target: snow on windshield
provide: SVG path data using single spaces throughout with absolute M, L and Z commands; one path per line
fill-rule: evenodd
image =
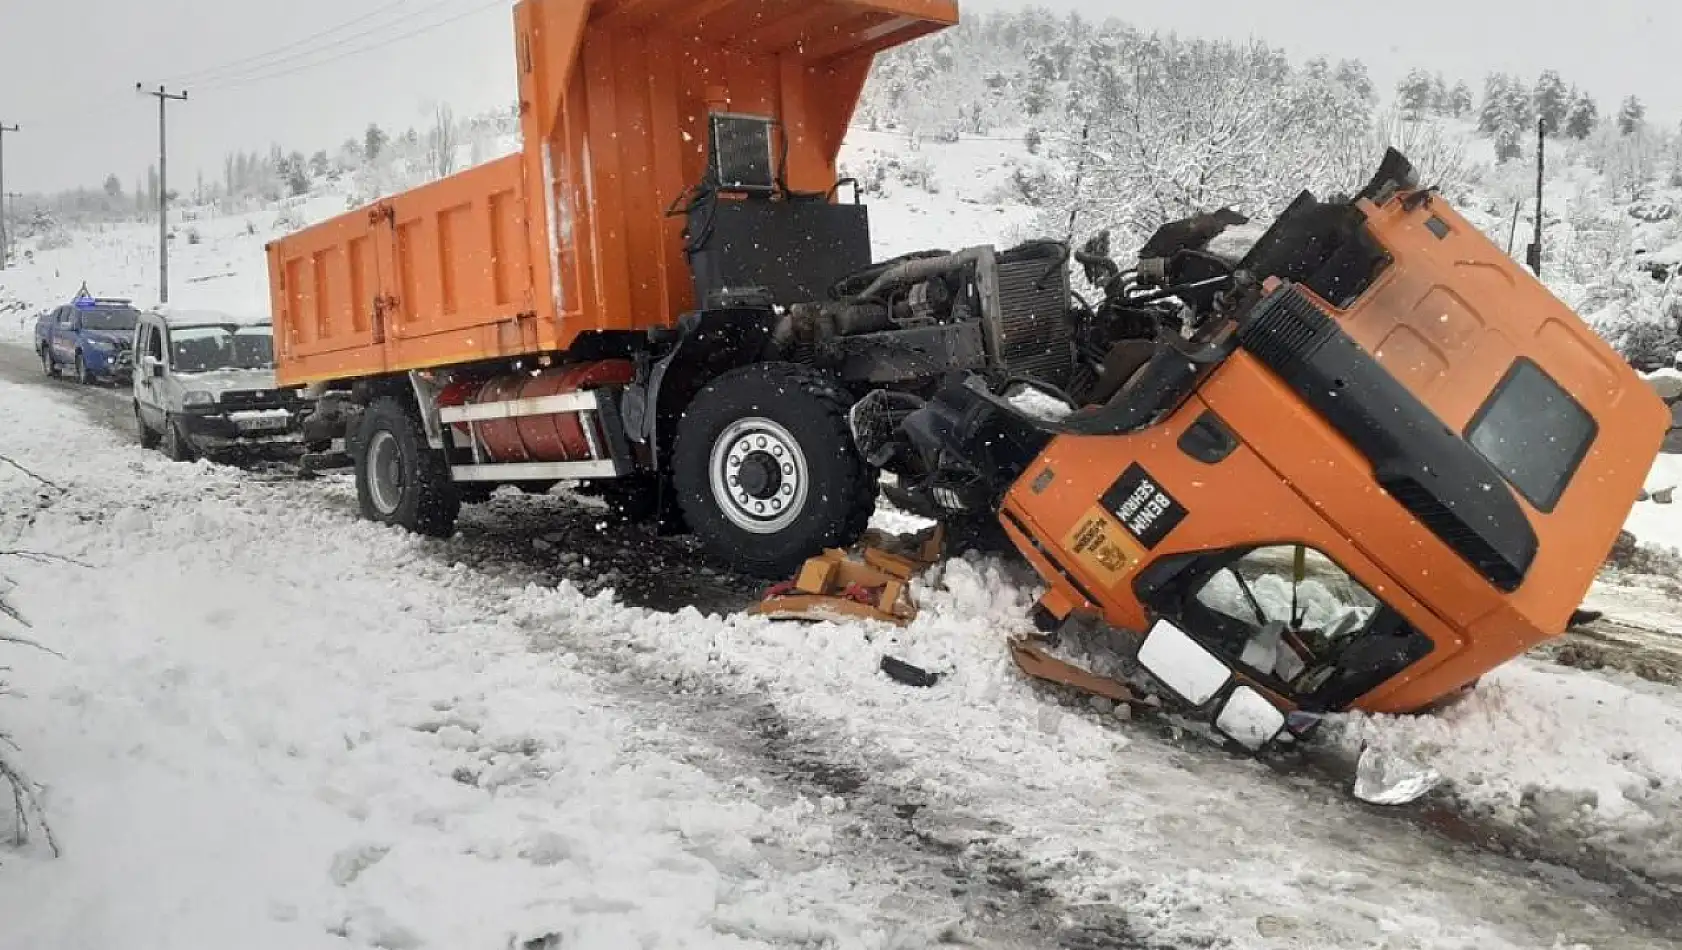
M 171 349 L 173 365 L 179 373 L 200 373 L 227 370 L 249 370 L 273 368 L 273 351 L 272 328 L 268 326 L 227 326 L 180 327 L 171 330 Z
M 1354 614 L 1358 621 L 1345 629 L 1360 629 L 1377 609 L 1377 599 L 1324 556 L 1312 551 L 1304 551 L 1303 580 L 1294 585 L 1294 548 L 1276 547 L 1254 551 L 1233 565 L 1235 571 L 1223 571 L 1213 576 L 1196 596 L 1207 606 L 1247 623 L 1256 619 L 1258 609 L 1267 621 L 1291 621 L 1293 602 L 1304 629 L 1333 630 L 1347 614 Z M 1245 584 L 1240 585 L 1237 574 L 1244 576 Z

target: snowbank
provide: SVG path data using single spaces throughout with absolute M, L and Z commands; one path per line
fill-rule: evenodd
M 1651 874 L 1682 883 L 1682 692 L 1618 674 L 1585 673 L 1521 659 L 1492 673 L 1464 700 L 1432 716 L 1411 717 L 1351 715 L 1341 725 L 1340 741 L 1353 750 L 1367 742 L 1403 754 L 1442 773 L 1454 795 L 1477 811 L 1506 824 L 1563 840 L 1583 840 L 1612 853 Z
M 119 443 L 32 389 L 0 385 L 0 398 L 24 425 L 7 429 L 5 452 L 73 488 L 70 497 L 5 523 L 18 542 L 92 564 L 8 564 L 39 636 L 68 656 L 16 661 L 28 699 L 0 704 L 48 798 L 65 857 L 0 865 L 0 919 L 0 947 L 102 945 L 299 947 L 356 945 L 496 947 L 557 932 L 567 947 L 782 945 L 812 939 L 850 948 L 925 945 L 959 910 L 943 886 L 905 880 L 839 804 L 782 794 L 731 756 L 729 738 L 611 690 L 590 664 L 611 658 L 655 695 L 707 687 L 774 707 L 830 761 L 855 769 L 883 807 L 911 816 L 918 838 L 966 856 L 981 877 L 998 874 L 1125 918 L 1127 932 L 1164 945 L 1373 946 L 1400 932 L 1416 947 L 1531 947 L 1623 927 L 1494 858 L 1461 852 L 1314 787 L 1123 724 L 1099 708 L 1058 706 L 1013 669 L 1002 638 L 1024 624 L 1033 584 L 1014 569 L 984 560 L 951 561 L 922 585 L 923 614 L 905 631 L 860 624 L 801 625 L 645 611 L 572 589 L 519 588 L 451 564 L 445 547 L 354 520 L 339 485 L 258 484 L 205 464 L 177 465 Z M 908 690 L 875 670 L 885 652 L 943 674 L 933 689 Z M 13 477 L 0 483 L 13 503 L 31 491 Z M 1602 722 L 1582 725 L 1590 749 Z
M 35 624 L 32 635 L 65 657 L 7 650 L 19 695 L 0 699 L 0 717 L 45 797 L 63 857 L 0 861 L 0 948 L 84 946 L 304 948 L 373 947 L 773 947 L 804 940 L 873 948 L 927 942 L 941 919 L 959 915 L 951 899 L 903 896 L 890 872 L 835 857 L 844 848 L 826 805 L 774 790 L 728 765 L 711 774 L 691 763 L 694 739 L 668 717 L 609 692 L 565 650 L 534 655 L 501 586 L 434 559 L 424 542 L 355 522 L 325 504 L 308 504 L 206 464 L 173 465 L 93 429 L 74 412 L 31 390 L 0 384 L 8 420 L 0 451 L 70 489 L 38 504 L 39 484 L 0 464 L 0 526 L 7 544 L 83 563 L 6 559 L 0 567 L 18 583 L 9 597 Z

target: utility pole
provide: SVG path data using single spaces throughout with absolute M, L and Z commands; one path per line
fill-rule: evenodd
M 169 94 L 161 84 L 156 91 L 145 91 L 142 83 L 136 83 L 136 90 L 152 96 L 158 100 L 159 118 L 159 146 L 160 154 L 158 167 L 159 189 L 160 285 L 160 303 L 168 303 L 168 226 L 167 219 L 168 195 L 166 166 L 167 161 L 166 108 L 169 101 L 185 101 L 188 97 L 186 91 L 176 94 Z
M 1537 172 L 1536 187 L 1536 206 L 1533 243 L 1529 247 L 1528 264 L 1537 277 L 1541 277 L 1543 230 L 1543 194 L 1545 162 L 1546 119 L 1538 119 L 1538 136 Z
M 9 245 L 4 204 L 4 198 L 0 196 L 0 270 L 7 269 L 9 258 Z M 15 133 L 20 131 L 20 127 L 15 124 L 8 126 L 0 122 L 0 195 L 4 195 L 4 135 L 9 132 Z

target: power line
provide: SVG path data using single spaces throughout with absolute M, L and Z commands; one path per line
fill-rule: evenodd
M 290 68 L 289 64 L 308 59 L 359 40 L 375 36 L 393 27 L 405 25 L 403 20 L 377 25 L 351 33 L 327 43 L 281 56 L 268 63 L 239 66 L 196 80 L 197 85 L 228 83 L 239 85 L 260 78 L 281 67 Z M 412 19 L 450 5 L 457 0 L 435 0 L 412 11 L 408 17 Z M 497 3 L 467 11 L 457 16 L 458 19 L 491 6 L 506 4 L 507 0 L 498 0 Z M 344 55 L 353 55 L 359 50 L 349 50 Z M 399 38 L 406 34 L 398 34 Z
M 394 0 L 356 17 L 333 25 L 281 46 L 250 56 L 166 78 L 176 82 L 194 81 L 238 67 L 243 67 L 288 51 L 334 33 L 342 29 L 362 23 L 407 4 L 410 0 Z
M 497 7 L 508 8 L 508 0 L 493 0 L 486 3 L 426 26 L 392 36 L 378 42 L 355 48 L 311 62 L 273 72 L 262 72 L 237 78 L 221 86 L 212 86 L 217 91 L 227 92 L 275 79 L 296 74 L 367 52 L 374 51 L 435 30 Z

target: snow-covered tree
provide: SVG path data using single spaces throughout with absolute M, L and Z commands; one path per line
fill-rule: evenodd
M 1508 98 L 1507 91 L 1512 79 L 1504 74 L 1492 73 L 1485 80 L 1483 98 L 1478 117 L 1478 129 L 1483 135 L 1493 137 L 1508 121 L 1506 110 Z
M 1523 155 L 1524 144 L 1534 132 L 1535 120 L 1535 104 L 1530 90 L 1517 79 L 1505 74 L 1495 73 L 1486 78 L 1483 104 L 1479 110 L 1478 130 L 1494 142 L 1498 161 L 1507 162 Z
M 1417 68 L 1410 71 L 1399 84 L 1397 90 L 1398 103 L 1404 114 L 1409 120 L 1418 120 L 1434 110 L 1433 81 L 1431 76 L 1422 70 Z
M 364 133 L 364 154 L 367 161 L 372 163 L 378 160 L 389 140 L 388 134 L 376 124 L 370 123 Z
M 1336 72 L 1336 79 L 1354 94 L 1357 99 L 1366 103 L 1376 102 L 1376 91 L 1365 63 L 1358 60 L 1346 59 L 1339 62 Z
M 1533 93 L 1533 103 L 1537 114 L 1549 135 L 1558 135 L 1565 127 L 1567 115 L 1571 105 L 1569 90 L 1557 71 L 1548 70 L 1541 73 Z
M 1641 128 L 1645 120 L 1645 107 L 1637 96 L 1631 95 L 1624 99 L 1620 106 L 1617 121 L 1619 131 L 1626 136 L 1632 135 Z
M 1440 116 L 1447 114 L 1449 103 L 1449 91 L 1444 78 L 1440 72 L 1432 75 L 1430 82 L 1430 110 L 1432 114 Z
M 122 185 L 120 180 L 117 175 L 111 174 L 107 178 L 104 184 L 104 193 L 111 198 L 116 199 L 122 197 Z
M 1446 114 L 1455 118 L 1463 118 L 1471 114 L 1474 108 L 1474 98 L 1470 86 L 1463 80 L 1456 83 L 1449 95 Z
M 1598 106 L 1591 97 L 1582 92 L 1574 96 L 1567 115 L 1565 131 L 1567 136 L 1579 140 L 1587 139 L 1593 132 L 1599 122 Z
M 1071 207 L 1078 210 L 1077 229 L 1113 228 L 1130 238 L 1141 238 L 1167 220 L 1228 205 L 1259 216 L 1274 213 L 1304 187 L 1332 179 L 1336 158 L 1328 143 L 1367 126 L 1369 107 L 1361 86 L 1293 69 L 1282 52 L 1257 43 L 1248 45 L 1133 35 L 1116 37 L 1110 47 L 1091 47 L 1077 63 L 1071 101 L 1078 105 L 1069 126 L 1092 128 L 1088 150 L 1065 141 L 1058 152 L 1064 167 L 1086 169 L 1079 195 L 1065 190 L 1048 202 L 1047 221 L 1066 221 Z M 1357 73 L 1344 68 L 1343 79 Z

